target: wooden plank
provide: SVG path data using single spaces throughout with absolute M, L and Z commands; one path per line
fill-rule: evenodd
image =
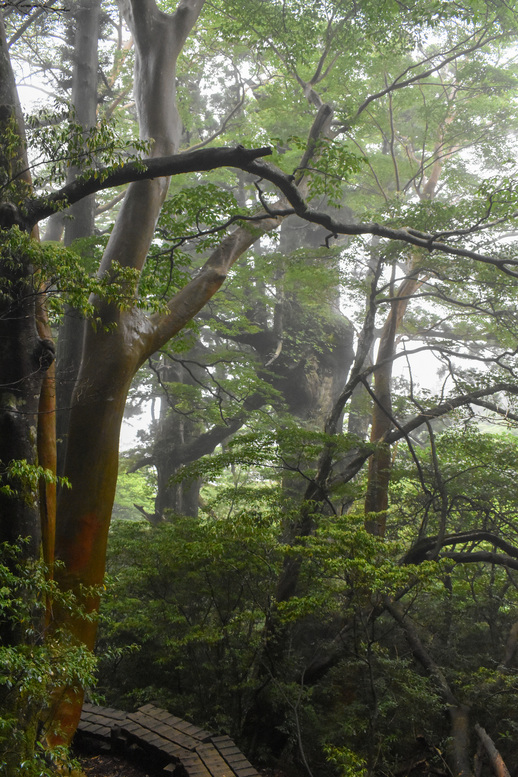
M 95 720 L 90 721 L 82 722 L 78 726 L 78 730 L 80 734 L 85 734 L 95 736 L 104 739 L 110 739 L 112 728 L 103 724 Z
M 225 754 L 225 758 L 227 754 L 230 756 L 234 755 L 238 755 L 244 757 L 244 756 L 236 745 L 229 746 L 225 745 L 221 745 L 217 743 L 214 743 L 217 748 L 220 752 Z
M 182 766 L 185 770 L 188 776 L 189 777 L 211 777 L 211 773 L 200 758 L 196 753 L 190 753 L 182 761 Z
M 209 741 L 212 735 L 208 732 L 203 729 L 192 724 L 187 721 L 179 719 L 181 720 L 175 724 L 175 728 L 196 739 L 201 742 Z
M 259 777 L 258 773 L 252 766 L 230 737 L 225 735 L 214 736 L 205 730 L 175 716 L 152 704 L 146 704 L 133 713 L 127 713 L 113 708 L 84 704 L 79 727 L 80 732 L 107 740 L 113 735 L 132 740 L 152 752 L 158 753 L 171 762 L 164 766 L 164 772 L 173 776 L 179 769 L 187 777 Z
M 173 715 L 167 711 L 157 707 L 151 704 L 148 704 L 138 708 L 138 711 L 160 720 L 164 722 L 168 722 L 171 726 L 172 725 L 183 720 L 178 717 Z
M 146 713 L 155 709 L 154 705 L 150 704 L 146 704 L 146 705 L 141 706 L 138 711 L 140 711 Z
M 230 737 L 224 735 L 220 736 L 212 737 L 211 741 L 234 772 L 239 777 L 259 777 L 259 774 L 246 758 L 246 757 L 238 748 Z
M 133 713 L 128 713 L 127 718 L 138 723 L 141 723 L 141 721 L 146 721 L 148 718 L 147 714 L 140 710 L 137 711 Z
M 157 720 L 163 720 L 163 719 L 168 717 L 170 715 L 169 714 L 166 710 L 152 706 L 154 708 L 146 713 Z
M 197 749 L 197 753 L 212 776 L 213 777 L 233 777 L 234 773 L 229 765 L 220 754 L 215 746 L 210 743 L 200 745 Z
M 184 757 L 189 755 L 189 751 L 184 749 L 165 739 L 150 730 L 135 723 L 130 723 L 129 725 L 123 724 L 120 729 L 121 733 L 129 735 L 133 741 L 135 741 L 140 745 L 162 753 L 177 763 L 181 763 Z
M 123 730 L 129 733 L 132 733 L 136 731 L 140 730 L 141 726 L 135 722 L 134 722 L 130 720 L 126 720 L 123 724 L 121 728 Z
M 157 732 L 162 737 L 170 741 L 187 750 L 195 750 L 200 741 L 189 736 L 173 727 L 168 725 L 164 722 L 159 721 L 147 714 L 139 711 L 137 712 L 128 714 L 127 719 L 151 731 Z
M 85 703 L 83 706 L 81 717 L 87 719 L 92 716 L 100 717 L 107 720 L 115 720 L 119 721 L 124 719 L 126 716 L 125 712 L 108 707 L 101 707 Z
M 238 754 L 243 755 L 239 749 L 233 741 L 227 736 L 220 736 L 218 737 L 212 737 L 211 741 L 217 748 L 221 752 L 232 754 Z
M 84 703 L 78 727 L 79 734 L 83 734 L 93 736 L 108 741 L 111 737 L 113 728 L 119 725 L 124 719 L 127 714 L 122 711 L 107 707 L 100 707 L 86 703 Z
M 209 741 L 212 735 L 211 733 L 189 722 L 171 714 L 167 711 L 151 704 L 147 704 L 140 707 L 137 712 L 142 713 L 171 726 L 179 731 L 200 741 Z M 138 713 L 131 713 L 134 715 Z
M 88 732 L 93 735 L 103 737 L 109 738 L 111 735 L 111 728 L 97 723 L 91 723 L 88 727 Z
M 259 777 L 259 774 L 255 768 L 249 765 L 249 766 L 245 768 L 241 768 L 238 770 L 236 770 L 236 775 L 239 777 Z

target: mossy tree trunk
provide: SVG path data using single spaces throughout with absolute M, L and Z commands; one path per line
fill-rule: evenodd
M 53 425 L 52 389 L 46 377 L 54 359 L 53 343 L 46 338 L 45 311 L 39 300 L 31 259 L 26 250 L 27 240 L 18 232 L 6 232 L 18 222 L 14 211 L 30 190 L 22 117 L 9 58 L 3 21 L 0 16 L 0 171 L 3 199 L 0 203 L 0 227 L 3 231 L 0 258 L 0 542 L 19 547 L 19 555 L 1 559 L 14 574 L 18 565 L 28 564 L 44 553 L 47 561 L 52 554 L 55 500 L 52 485 L 39 484 L 33 468 L 39 463 L 52 469 L 53 456 L 47 457 L 48 448 L 38 443 L 38 431 L 44 429 L 52 443 Z M 18 777 L 23 761 L 32 762 L 38 729 L 41 722 L 41 707 L 22 697 L 6 683 L 0 686 L 0 706 L 5 725 L 2 738 L 3 774 L 7 777 Z M 3 611 L 0 625 L 0 644 L 8 651 L 23 645 L 29 650 L 36 644 L 44 627 L 45 613 L 43 608 L 33 608 L 33 620 L 28 630 L 21 619 L 9 619 Z M 39 422 L 42 408 L 45 414 L 45 421 Z

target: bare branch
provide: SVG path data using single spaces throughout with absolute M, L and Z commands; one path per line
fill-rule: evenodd
M 148 180 L 193 172 L 201 172 L 223 167 L 236 167 L 247 170 L 250 162 L 258 157 L 271 154 L 271 148 L 247 149 L 240 146 L 234 148 L 211 148 L 163 157 L 150 158 L 120 166 L 114 172 L 103 169 L 97 171 L 91 177 L 74 181 L 51 195 L 28 201 L 26 205 L 26 218 L 28 227 L 32 228 L 35 223 L 53 214 L 57 209 L 74 204 L 89 195 L 99 191 L 138 181 Z
M 24 33 L 36 20 L 40 16 L 47 11 L 51 10 L 52 6 L 56 4 L 57 0 L 49 0 L 49 2 L 42 4 L 37 4 L 31 5 L 31 8 L 35 9 L 33 13 L 26 19 L 8 41 L 8 48 L 10 48 L 21 38 Z M 24 4 L 24 10 L 26 7 Z
M 518 570 L 518 560 L 510 556 L 504 555 L 489 551 L 480 551 L 476 552 L 449 552 L 441 554 L 440 558 L 445 558 L 450 559 L 458 563 L 488 563 L 506 567 Z
M 226 131 L 228 124 L 244 105 L 246 96 L 244 91 L 243 91 L 240 99 L 227 116 L 223 120 L 218 129 L 209 137 L 205 140 L 194 145 L 185 150 L 184 153 L 200 149 L 206 146 Z
M 482 30 L 479 38 L 475 40 L 474 44 L 465 48 L 461 48 L 462 44 L 458 44 L 443 54 L 451 56 L 445 56 L 438 64 L 431 67 L 404 80 L 404 76 L 408 73 L 420 67 L 425 63 L 436 59 L 436 55 L 429 57 L 418 63 L 408 68 L 382 90 L 368 97 L 359 107 L 354 117 L 353 121 L 357 119 L 360 115 L 371 102 L 384 96 L 387 94 L 418 82 L 432 74 L 437 72 L 453 61 L 461 57 L 469 54 L 495 40 L 501 37 L 497 35 L 485 37 L 486 30 Z M 474 32 L 467 40 L 473 39 L 476 36 Z
M 401 560 L 401 564 L 418 564 L 430 557 L 439 541 L 441 548 L 450 546 L 463 545 L 467 543 L 476 544 L 483 542 L 490 543 L 493 547 L 498 548 L 507 555 L 498 557 L 511 559 L 514 564 L 518 564 L 518 548 L 494 533 L 486 530 L 473 530 L 445 535 L 440 539 L 437 535 L 420 539 L 405 555 Z M 463 552 L 456 555 L 476 557 L 476 553 Z M 443 554 L 443 557 L 453 558 L 451 554 Z

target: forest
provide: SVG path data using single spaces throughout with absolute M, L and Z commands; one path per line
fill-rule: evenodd
M 84 699 L 131 712 L 148 701 L 214 732 L 230 734 L 256 768 L 290 777 L 517 777 L 518 766 L 518 2 L 506 0 L 3 0 L 0 4 L 0 773 L 6 777 L 50 777 L 67 772 Z

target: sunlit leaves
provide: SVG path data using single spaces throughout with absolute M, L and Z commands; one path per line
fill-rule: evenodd
M 100 176 L 106 176 L 129 162 L 134 162 L 149 153 L 150 143 L 136 138 L 127 139 L 121 135 L 116 124 L 100 119 L 96 126 L 88 129 L 76 122 L 73 115 L 57 121 L 45 121 L 46 116 L 36 116 L 27 120 L 28 140 L 32 149 L 39 149 L 39 158 L 33 160 L 34 186 L 38 188 L 50 183 L 54 186 L 65 181 L 68 173 L 74 169 L 78 180 Z
M 135 270 L 115 264 L 110 275 L 99 277 L 91 274 L 90 270 L 78 254 L 60 244 L 48 242 L 40 243 L 15 227 L 0 233 L 0 257 L 4 270 L 0 291 L 5 303 L 14 302 L 18 293 L 16 270 L 22 265 L 31 268 L 32 276 L 32 294 L 45 294 L 49 309 L 52 313 L 59 314 L 67 303 L 91 316 L 94 310 L 90 295 L 94 294 L 120 307 L 134 304 L 135 285 L 138 275 Z M 6 272 L 8 267 L 12 268 L 10 272 Z

